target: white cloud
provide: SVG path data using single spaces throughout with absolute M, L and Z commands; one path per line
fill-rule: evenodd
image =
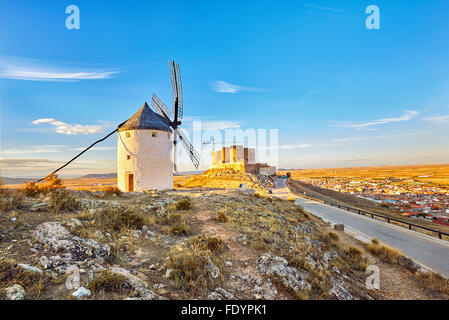
M 301 149 L 314 147 L 314 145 L 312 144 L 298 144 L 296 145 L 282 145 L 277 148 L 279 149 L 283 149 L 287 150 L 296 149 Z
M 17 155 L 25 154 L 46 153 L 55 153 L 62 152 L 62 148 L 66 147 L 63 145 L 43 145 L 41 146 L 30 146 L 22 148 L 15 148 L 3 150 L 2 149 L 1 154 L 6 155 Z
M 213 91 L 223 93 L 229 93 L 234 94 L 242 91 L 251 92 L 260 92 L 264 90 L 256 88 L 242 86 L 234 84 L 229 83 L 224 81 L 218 80 L 219 81 L 214 81 L 211 83 L 212 89 Z
M 1 57 L 0 79 L 1 78 L 37 81 L 73 81 L 90 80 L 111 78 L 115 74 L 119 71 L 89 69 L 89 68 L 57 63 L 51 63 L 38 60 L 15 57 Z
M 338 9 L 330 7 L 326 7 L 320 6 L 309 4 L 303 4 L 308 7 L 317 9 L 321 10 L 334 12 L 339 13 L 344 13 L 345 11 Z
M 423 118 L 422 120 L 431 122 L 436 123 L 444 123 L 449 122 L 449 115 L 444 115 L 446 116 L 439 116 Z
M 51 118 L 41 118 L 43 119 L 38 119 L 32 122 L 32 124 L 36 125 L 44 123 L 48 123 L 54 127 L 55 132 L 62 134 L 69 135 L 86 134 L 84 135 L 104 132 L 106 125 L 90 125 L 70 124 Z
M 201 121 L 201 126 L 202 130 L 217 130 L 234 129 L 242 127 L 239 123 L 231 121 L 203 121 L 202 123 Z
M 353 124 L 345 124 L 341 126 L 348 128 L 363 129 L 373 131 L 378 129 L 376 128 L 370 128 L 373 126 L 397 122 L 408 121 L 412 119 L 414 117 L 420 112 L 417 111 L 406 111 L 404 115 L 400 117 L 394 118 L 385 118 L 363 123 Z
M 114 150 L 118 149 L 115 147 L 111 147 L 106 146 L 102 147 L 94 147 L 88 150 L 91 151 L 107 151 Z M 77 151 L 81 151 L 87 148 L 85 147 L 81 147 L 77 148 L 73 148 L 71 149 Z

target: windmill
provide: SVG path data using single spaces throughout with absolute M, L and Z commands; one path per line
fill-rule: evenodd
M 173 102 L 171 111 L 155 93 L 153 93 L 151 104 L 154 111 L 167 119 L 174 133 L 173 136 L 173 168 L 175 172 L 178 172 L 176 157 L 177 159 L 177 147 L 178 137 L 186 148 L 190 158 L 196 169 L 198 169 L 200 161 L 200 155 L 187 138 L 182 131 L 178 129 L 182 122 L 181 121 L 183 117 L 183 100 L 181 76 L 179 66 L 175 61 L 169 60 L 169 64 L 171 81 Z
M 169 61 L 173 100 L 171 111 L 156 94 L 153 94 L 151 103 L 153 110 L 146 103 L 131 118 L 119 124 L 116 129 L 83 150 L 70 160 L 45 177 L 35 181 L 39 182 L 63 169 L 97 144 L 107 139 L 117 132 L 118 143 L 117 172 L 118 187 L 126 191 L 154 189 L 171 189 L 173 184 L 172 171 L 178 172 L 176 161 L 176 147 L 179 138 L 187 150 L 190 158 L 197 170 L 200 162 L 200 155 L 184 134 L 179 128 L 183 115 L 183 101 L 181 77 L 178 64 L 173 61 Z M 173 129 L 173 155 L 173 169 L 170 160 L 171 149 L 165 146 L 171 146 L 171 141 L 161 142 L 166 132 L 169 138 Z

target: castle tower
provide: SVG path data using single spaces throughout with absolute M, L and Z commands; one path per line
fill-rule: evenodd
M 146 102 L 131 118 L 118 128 L 117 167 L 117 184 L 119 189 L 126 192 L 153 190 L 166 190 L 173 189 L 173 165 L 171 159 L 172 142 L 171 137 L 172 132 L 167 119 L 156 113 L 151 110 Z

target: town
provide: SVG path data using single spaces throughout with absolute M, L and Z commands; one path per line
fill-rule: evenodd
M 449 187 L 442 185 L 437 186 L 430 183 L 408 179 L 388 177 L 384 178 L 364 178 L 330 177 L 314 177 L 312 178 L 302 178 L 301 181 L 323 188 L 353 195 L 377 202 L 401 215 L 418 219 L 427 219 L 433 222 L 445 225 L 449 225 Z

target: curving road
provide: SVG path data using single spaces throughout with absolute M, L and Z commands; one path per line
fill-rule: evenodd
M 449 277 L 449 241 L 442 240 L 400 227 L 376 220 L 314 201 L 296 196 L 289 191 L 282 179 L 275 180 L 276 189 L 272 190 L 274 196 L 278 196 L 283 198 L 292 197 L 296 198 L 296 203 L 300 205 L 307 211 L 328 221 L 332 224 L 339 223 L 344 224 L 346 229 L 348 229 L 362 240 L 367 240 L 375 237 L 382 242 L 400 250 L 406 255 L 425 267 Z

